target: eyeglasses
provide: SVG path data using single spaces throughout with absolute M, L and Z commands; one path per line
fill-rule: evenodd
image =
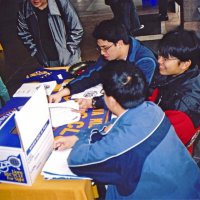
M 160 55 L 158 55 L 158 59 L 161 59 L 159 58 L 163 59 L 164 62 L 175 60 L 180 60 L 177 58 L 167 58 Z
M 108 52 L 110 48 L 114 45 L 114 43 L 108 47 L 101 47 L 97 46 L 96 49 L 97 51 L 102 52 L 100 51 L 107 52 Z

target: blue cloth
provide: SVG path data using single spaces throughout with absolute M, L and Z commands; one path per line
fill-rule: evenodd
M 38 68 L 36 71 L 26 77 L 23 81 L 24 82 L 41 82 L 56 81 L 58 85 L 59 84 L 62 83 L 64 80 L 73 78 L 73 76 L 68 72 L 64 69 L 58 70 L 53 70 L 41 68 Z
M 127 111 L 117 119 L 110 122 L 114 125 L 106 134 L 103 130 L 106 125 L 99 126 L 79 133 L 78 135 L 79 139 L 73 148 L 69 157 L 68 162 L 71 169 L 76 174 L 93 178 L 94 180 L 108 185 L 106 197 L 107 200 L 117 200 L 121 199 L 125 200 L 144 199 L 198 199 L 200 196 L 200 170 L 190 155 L 185 147 L 178 138 L 172 126 L 169 122 L 160 108 L 152 102 L 145 102 L 136 108 Z

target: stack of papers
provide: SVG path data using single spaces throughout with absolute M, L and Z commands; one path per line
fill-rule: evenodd
M 80 177 L 76 175 L 72 172 L 68 166 L 67 161 L 67 159 L 71 151 L 71 149 L 66 149 L 68 150 L 60 151 L 53 151 L 43 168 L 43 169 L 41 173 L 44 177 L 46 179 L 91 179 L 87 177 Z
M 14 97 L 31 97 L 40 86 L 43 85 L 45 89 L 47 95 L 50 95 L 56 86 L 57 85 L 56 81 L 48 81 L 50 82 L 36 83 L 25 83 L 17 90 L 13 96 Z
M 59 103 L 49 103 L 50 114 L 51 118 L 52 125 L 53 127 L 57 127 L 68 124 L 76 122 L 80 120 L 81 114 L 77 111 L 79 110 L 79 106 L 78 103 L 73 100 L 70 100 L 65 102 Z
M 103 89 L 102 84 L 99 84 L 95 86 L 85 90 L 86 91 L 84 91 L 80 93 L 75 94 L 71 96 L 71 99 L 76 99 L 81 98 L 92 99 L 94 97 L 98 96 L 102 96 L 102 93 L 101 93 Z

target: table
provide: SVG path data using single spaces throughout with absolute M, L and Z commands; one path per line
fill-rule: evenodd
M 64 199 L 69 200 L 90 200 L 94 199 L 94 194 L 98 192 L 93 188 L 95 188 L 92 184 L 90 180 L 45 180 L 44 181 L 43 176 L 39 175 L 38 176 L 32 186 L 15 185 L 15 184 L 0 183 L 0 199 L 5 200 L 56 200 L 60 200 Z M 19 106 L 23 106 L 28 100 L 30 98 L 11 98 L 6 107 L 4 107 L 1 111 L 2 113 Z M 59 89 L 60 85 L 59 84 L 55 90 Z M 60 130 L 58 130 L 58 135 L 60 132 Z
M 89 180 L 44 180 L 42 176 L 40 174 L 32 186 L 25 186 L 10 184 L 0 184 L 0 199 L 5 200 L 90 200 L 94 199 L 94 197 L 91 185 L 91 181 Z

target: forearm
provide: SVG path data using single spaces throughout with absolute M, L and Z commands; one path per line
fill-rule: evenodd
M 31 56 L 35 56 L 36 52 L 37 54 L 36 44 L 35 44 L 32 36 L 30 32 L 29 31 L 28 26 L 25 19 L 23 14 L 19 10 L 18 14 L 17 27 L 17 33 L 19 37 L 20 38 L 27 49 L 27 50 L 31 52 Z
M 78 16 L 75 10 L 70 2 L 71 1 L 67 1 L 64 9 L 66 14 L 65 16 L 67 17 L 66 21 L 69 23 L 65 26 L 68 27 L 68 33 L 67 46 L 71 48 L 69 49 L 77 49 L 82 39 L 83 33 L 83 28 L 80 21 Z
M 85 72 L 67 84 L 66 87 L 69 88 L 71 96 L 72 95 L 81 92 L 82 92 L 87 89 L 97 85 L 100 83 L 101 83 L 100 75 L 99 74 L 100 69 L 101 71 L 102 65 L 99 65 L 98 62 L 93 66 L 92 66 L 85 71 L 87 72 Z

